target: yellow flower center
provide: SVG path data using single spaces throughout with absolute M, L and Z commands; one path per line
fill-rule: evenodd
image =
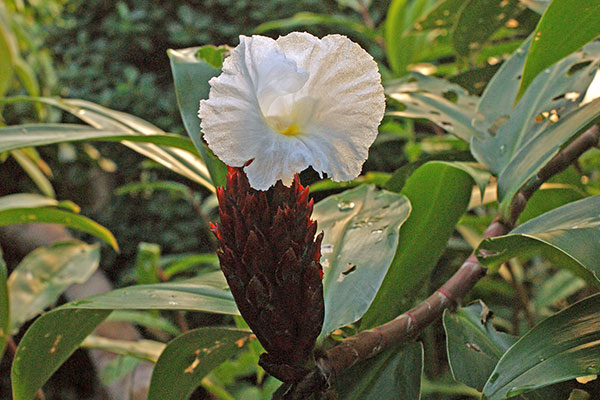
M 299 134 L 300 132 L 300 127 L 295 123 L 293 123 L 286 128 L 282 130 L 281 129 L 277 129 L 279 133 L 280 133 L 286 136 L 295 136 Z

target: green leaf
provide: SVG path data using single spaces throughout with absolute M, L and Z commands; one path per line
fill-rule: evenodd
M 600 295 L 595 295 L 579 302 L 543 321 L 523 336 L 503 355 L 483 389 L 483 395 L 490 400 L 499 400 L 555 383 L 583 376 L 597 375 L 600 371 Z
M 107 386 L 112 384 L 131 372 L 139 365 L 140 361 L 139 359 L 131 356 L 119 356 L 108 362 L 104 368 L 98 373 L 98 377 L 102 383 Z
M 132 311 L 121 310 L 115 311 L 107 318 L 107 321 L 112 321 L 125 322 L 142 326 L 146 328 L 161 330 L 173 335 L 177 335 L 181 333 L 179 329 L 169 320 L 160 316 L 156 316 L 144 311 Z
M 122 144 L 170 169 L 179 174 L 204 186 L 214 192 L 215 188 L 210 181 L 209 172 L 204 162 L 196 154 L 196 150 L 192 153 L 181 149 L 162 146 L 152 143 L 143 143 L 151 140 L 133 138 L 133 136 L 142 136 L 165 135 L 164 131 L 154 125 L 135 116 L 103 107 L 88 101 L 76 99 L 67 99 L 44 97 L 13 97 L 0 99 L 0 104 L 7 104 L 19 102 L 35 102 L 47 104 L 67 111 L 96 129 L 110 131 L 121 131 L 124 136 L 128 135 L 128 140 L 121 141 Z M 173 140 L 190 150 L 189 143 L 186 143 L 185 138 L 177 139 L 167 138 L 169 139 L 156 139 L 169 141 Z
M 0 3 L 0 97 L 4 96 L 12 81 L 14 73 L 13 62 L 19 55 L 17 42 L 13 32 L 10 28 L 8 18 L 8 13 L 4 4 L 5 3 Z
M 600 63 L 600 42 L 591 42 L 580 52 L 574 53 L 547 69 L 533 81 L 519 103 L 513 109 L 514 99 L 517 93 L 520 76 L 529 44 L 530 38 L 505 62 L 486 88 L 477 109 L 479 115 L 472 123 L 485 137 L 473 137 L 471 144 L 472 154 L 493 173 L 499 175 L 523 147 L 535 137 L 540 139 L 548 137 L 553 131 L 545 132 L 549 129 L 555 129 L 553 120 L 561 120 L 573 111 L 577 110 L 585 92 L 591 82 Z M 538 154 L 527 154 L 528 158 Z
M 460 10 L 464 4 L 464 0 L 439 0 L 428 12 L 424 17 L 415 24 L 415 29 L 421 31 L 444 28 L 449 29 L 454 25 L 454 21 L 457 19 Z
M 530 9 L 541 15 L 547 8 L 551 2 L 553 0 L 519 0 L 524 4 Z
M 536 294 L 534 301 L 536 311 L 545 308 L 555 306 L 558 302 L 563 301 L 580 290 L 587 286 L 586 285 L 585 281 L 576 277 L 570 272 L 566 270 L 561 270 L 556 272 L 553 276 L 543 282 Z
M 47 177 L 42 171 L 36 162 L 29 157 L 23 152 L 19 150 L 11 150 L 11 155 L 29 177 L 43 194 L 49 197 L 55 197 L 55 192 L 51 183 Z
M 45 223 L 58 224 L 77 229 L 95 236 L 106 242 L 118 252 L 118 245 L 112 233 L 102 226 L 95 222 L 83 216 L 57 209 L 45 207 L 39 208 L 13 208 L 0 211 L 0 226 L 28 223 Z
M 335 182 L 330 179 L 324 179 L 314 183 L 309 186 L 310 193 L 314 193 L 319 191 L 332 190 L 346 189 L 358 186 L 362 184 L 372 184 L 381 188 L 389 179 L 391 174 L 383 172 L 369 171 L 353 180 L 341 182 Z
M 45 197 L 38 194 L 23 193 L 14 194 L 0 197 L 0 212 L 16 208 L 27 208 L 50 207 L 54 207 L 59 205 L 58 201 L 52 198 Z
M 518 222 L 521 224 L 529 220 L 539 216 L 551 210 L 574 201 L 583 199 L 586 195 L 584 192 L 575 186 L 566 184 L 556 184 L 552 183 L 543 185 L 540 189 L 535 192 L 527 202 L 526 208 L 519 217 Z
M 90 335 L 81 343 L 81 347 L 86 348 L 97 349 L 106 351 L 121 355 L 125 355 L 152 362 L 156 362 L 165 347 L 164 343 L 145 339 L 130 341 L 132 340 L 124 340 L 112 339 L 94 335 Z
M 203 275 L 201 278 L 195 278 L 182 281 L 145 285 L 136 285 L 89 297 L 61 306 L 67 308 L 92 310 L 99 309 L 122 310 L 132 309 L 145 310 L 177 310 L 198 311 L 234 315 L 240 315 L 221 271 Z
M 137 284 L 151 284 L 159 282 L 158 271 L 159 267 L 158 265 L 161 249 L 159 245 L 151 243 L 142 242 L 138 244 L 138 251 L 136 257 L 136 268 Z
M 434 2 L 429 0 L 418 0 L 410 2 L 406 0 L 393 0 L 388 9 L 386 19 L 384 25 L 384 31 L 385 49 L 388 62 L 393 72 L 398 76 L 404 75 L 407 72 L 409 64 L 414 61 L 418 54 L 431 43 L 432 37 L 418 32 L 411 32 L 413 24 L 423 16 L 426 10 Z
M 110 314 L 110 310 L 95 310 L 88 312 L 75 313 L 74 310 L 59 308 L 45 314 L 36 320 L 23 337 L 17 349 L 11 371 L 11 379 L 13 394 L 13 400 L 30 400 L 34 398 L 37 392 L 57 369 L 63 364 L 78 347 L 81 342 Z
M 600 99 L 596 99 L 564 116 L 560 120 L 529 140 L 520 147 L 500 174 L 498 181 L 498 197 L 501 202 L 501 209 L 505 210 L 503 215 L 509 215 L 508 208 L 517 192 L 531 179 L 560 151 L 561 147 L 573 137 L 584 131 L 600 119 Z
M 399 243 L 394 259 L 376 296 L 361 323 L 361 329 L 367 329 L 384 323 L 396 317 L 409 308 L 420 284 L 433 269 L 442 253 L 460 217 L 466 210 L 470 199 L 473 180 L 471 176 L 462 169 L 455 166 L 451 163 L 431 162 L 422 166 L 411 176 L 402 189 L 402 193 L 411 201 L 412 209 L 410 216 L 401 229 Z M 396 189 L 390 186 L 391 191 Z
M 460 308 L 454 312 L 444 311 L 443 322 L 446 336 L 448 359 L 453 376 L 456 380 L 481 391 L 502 355 L 518 339 L 509 335 L 496 331 L 491 322 L 491 314 L 483 302 L 479 301 L 464 308 Z
M 571 0 L 553 0 L 542 16 L 534 33 L 534 40 L 532 44 L 524 66 L 523 73 L 516 101 L 518 101 L 536 76 L 545 69 L 561 59 L 577 50 L 600 35 L 600 3 L 596 0 L 579 0 L 575 6 Z
M 321 14 L 309 12 L 300 12 L 289 18 L 264 22 L 254 29 L 254 33 L 261 34 L 273 30 L 284 30 L 315 25 L 330 26 L 336 26 L 343 27 L 362 35 L 374 41 L 378 40 L 380 36 L 376 31 L 350 18 L 340 15 L 335 15 Z
M 600 258 L 596 256 L 600 253 L 600 194 L 574 202 L 550 211 L 519 226 L 506 235 L 485 240 L 479 246 L 476 252 L 481 262 L 486 266 L 494 267 L 516 256 L 524 256 L 543 251 L 546 256 L 555 261 L 557 266 L 568 269 L 591 284 L 600 287 Z
M 404 399 L 419 400 L 421 396 L 421 378 L 423 370 L 423 345 L 419 342 L 413 342 L 402 347 L 389 350 L 356 365 L 345 371 L 336 384 L 336 389 L 341 400 L 357 400 L 366 399 L 373 400 Z
M 170 279 L 173 275 L 190 270 L 193 267 L 200 265 L 207 265 L 212 266 L 219 267 L 219 261 L 217 255 L 213 253 L 209 254 L 197 254 L 186 256 L 178 257 L 176 260 L 166 267 L 164 269 L 163 273 L 166 279 Z
M 182 149 L 192 154 L 197 154 L 196 149 L 189 139 L 178 135 L 168 134 L 141 135 L 130 133 L 125 133 L 121 130 L 110 130 L 96 129 L 87 125 L 67 124 L 49 124 L 28 124 L 12 126 L 0 129 L 0 152 L 27 147 L 34 147 L 66 142 L 87 141 L 125 141 L 147 143 Z
M 29 400 L 59 367 L 78 347 L 85 338 L 114 310 L 134 309 L 175 310 L 197 311 L 239 315 L 231 294 L 225 289 L 227 285 L 222 272 L 218 271 L 212 274 L 206 274 L 201 279 L 195 278 L 181 282 L 133 286 L 90 297 L 66 304 L 39 317 L 28 330 L 20 343 L 13 365 L 12 376 L 14 400 Z
M 325 232 L 322 247 L 321 263 L 324 270 L 323 282 L 325 306 L 325 319 L 321 335 L 323 337 L 338 328 L 357 321 L 366 311 L 374 297 L 392 261 L 398 241 L 398 229 L 407 218 L 410 212 L 410 204 L 404 196 L 382 190 L 378 191 L 371 185 L 364 185 L 324 199 L 315 205 L 312 218 L 318 221 L 318 227 Z
M 250 332 L 225 328 L 206 327 L 189 331 L 170 342 L 160 356 L 155 366 L 151 379 L 148 400 L 180 400 L 187 399 L 200 384 L 203 377 L 223 362 L 237 354 L 250 338 Z
M 10 331 L 14 332 L 25 322 L 41 313 L 44 309 L 55 303 L 63 292 L 71 285 L 75 283 L 84 283 L 98 267 L 100 258 L 99 245 L 89 245 L 83 242 L 72 240 L 52 244 L 51 246 L 39 248 L 27 255 L 19 264 L 11 274 L 8 280 L 8 287 L 10 296 L 11 314 Z
M 387 96 L 399 103 L 405 108 L 401 110 L 388 112 L 387 115 L 411 118 L 423 118 L 431 121 L 443 129 L 466 141 L 470 141 L 472 137 L 483 137 L 482 133 L 473 128 L 471 122 L 477 115 L 475 110 L 479 100 L 476 96 L 469 95 L 466 90 L 458 85 L 438 78 L 426 76 L 418 73 L 412 73 L 402 80 L 388 83 L 385 90 Z
M 220 74 L 220 69 L 214 67 L 198 56 L 198 52 L 202 50 L 201 46 L 176 50 L 171 49 L 167 51 L 170 61 L 180 113 L 186 130 L 204 160 L 214 186 L 223 186 L 225 182 L 226 168 L 225 164 L 213 155 L 203 141 L 198 112 L 200 100 L 208 98 L 210 87 L 208 83 L 209 79 Z
M 7 284 L 7 272 L 6 265 L 2 256 L 2 252 L 0 247 L 0 360 L 2 359 L 9 334 L 10 312 L 10 305 Z
M 521 10 L 516 0 L 467 0 L 461 9 L 452 29 L 452 38 L 453 46 L 460 55 L 466 56 L 474 49 L 479 49 L 484 42 L 491 37 L 492 34 L 506 23 L 510 19 L 516 16 Z

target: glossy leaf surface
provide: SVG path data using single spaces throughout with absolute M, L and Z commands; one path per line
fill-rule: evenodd
M 503 355 L 483 389 L 483 395 L 490 400 L 499 400 L 517 395 L 537 388 L 583 376 L 597 375 L 600 371 L 600 295 L 595 295 L 579 302 L 543 321 L 523 336 Z
M 490 267 L 494 267 L 516 256 L 523 256 L 535 253 L 542 252 L 555 261 L 558 267 L 566 268 L 584 279 L 590 284 L 600 287 L 600 258 L 596 255 L 600 254 L 600 194 L 574 202 L 550 211 L 519 226 L 506 235 L 483 241 L 476 250 L 481 262 Z
M 362 316 L 371 303 L 393 259 L 398 242 L 398 229 L 408 217 L 411 207 L 405 196 L 381 190 L 377 191 L 373 185 L 364 185 L 359 187 L 325 199 L 315 205 L 312 218 L 318 220 L 318 229 L 326 232 L 322 244 L 322 256 L 321 261 L 324 271 L 323 281 L 325 304 L 325 319 L 321 335 L 325 335 L 338 328 L 356 321 Z

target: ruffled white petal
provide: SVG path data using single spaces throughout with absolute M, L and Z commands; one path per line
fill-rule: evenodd
M 240 37 L 240 44 L 224 62 L 223 73 L 210 81 L 211 88 L 209 99 L 201 102 L 199 114 L 205 139 L 215 154 L 226 163 L 233 166 L 242 166 L 250 159 L 255 160 L 245 169 L 252 187 L 265 191 L 279 180 L 289 187 L 295 174 L 310 166 L 320 173 L 326 173 L 334 180 L 339 181 L 352 179 L 359 175 L 384 113 L 385 100 L 376 63 L 361 47 L 340 35 L 331 35 L 319 39 L 307 33 L 293 33 L 275 40 L 260 36 Z

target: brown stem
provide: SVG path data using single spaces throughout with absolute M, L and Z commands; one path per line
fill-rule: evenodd
M 479 280 L 485 276 L 487 271 L 479 262 L 475 254 L 471 254 L 455 274 L 439 289 L 423 302 L 389 322 L 372 329 L 360 332 L 327 351 L 325 355 L 317 360 L 317 368 L 309 373 L 291 389 L 285 398 L 294 399 L 307 398 L 307 394 L 321 392 L 331 386 L 335 379 L 347 369 L 358 363 L 374 356 L 394 345 L 405 343 L 415 338 L 427 325 L 441 317 L 445 309 L 456 307 Z M 595 125 L 575 140 L 550 161 L 538 174 L 535 181 L 516 195 L 511 221 L 504 222 L 498 217 L 492 222 L 483 235 L 484 239 L 500 236 L 509 232 L 531 196 L 549 178 L 565 169 L 582 154 L 589 149 L 598 145 L 600 133 Z

